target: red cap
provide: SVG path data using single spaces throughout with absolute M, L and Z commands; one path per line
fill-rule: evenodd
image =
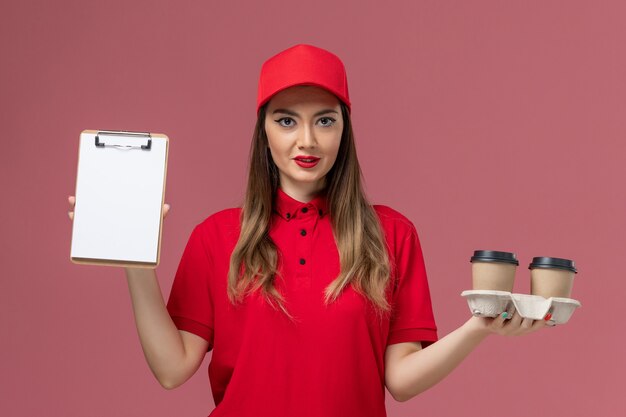
M 323 88 L 337 96 L 342 102 L 346 104 L 349 110 L 351 106 L 349 98 L 346 72 L 342 61 L 335 55 L 323 49 L 310 45 L 300 44 L 287 49 L 268 59 L 262 66 L 258 87 L 257 112 L 275 94 L 287 88 L 298 85 L 311 85 Z

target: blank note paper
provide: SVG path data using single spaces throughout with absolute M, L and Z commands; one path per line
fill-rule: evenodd
M 148 266 L 156 266 L 159 260 L 160 244 L 167 161 L 168 139 L 166 135 L 128 132 L 107 132 L 88 130 L 81 132 L 80 138 L 76 193 L 76 202 L 72 233 L 71 260 L 76 263 Z

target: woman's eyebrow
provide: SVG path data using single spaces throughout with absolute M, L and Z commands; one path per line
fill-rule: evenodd
M 299 114 L 290 110 L 286 109 L 277 109 L 272 112 L 272 114 L 280 113 L 298 117 L 300 116 Z M 339 114 L 336 110 L 332 109 L 324 109 L 320 111 L 319 111 L 314 114 L 314 117 L 324 114 L 332 113 Z
M 287 109 L 277 109 L 273 111 L 272 114 L 280 113 L 287 114 L 291 116 L 299 116 L 297 113 Z
M 319 116 L 325 114 L 332 113 L 339 114 L 336 110 L 330 109 L 325 109 L 315 113 L 314 117 L 315 116 Z

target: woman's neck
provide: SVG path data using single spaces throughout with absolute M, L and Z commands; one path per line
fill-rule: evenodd
M 293 186 L 292 184 L 281 182 L 280 187 L 287 195 L 296 200 L 305 203 L 307 203 L 312 200 L 323 191 L 325 185 L 322 181 L 317 184 L 304 185 Z

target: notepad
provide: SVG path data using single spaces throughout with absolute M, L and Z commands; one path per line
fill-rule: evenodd
M 159 262 L 167 165 L 169 138 L 163 134 L 117 131 L 84 130 L 80 136 L 74 214 L 70 260 L 75 263 L 119 266 L 156 267 Z

